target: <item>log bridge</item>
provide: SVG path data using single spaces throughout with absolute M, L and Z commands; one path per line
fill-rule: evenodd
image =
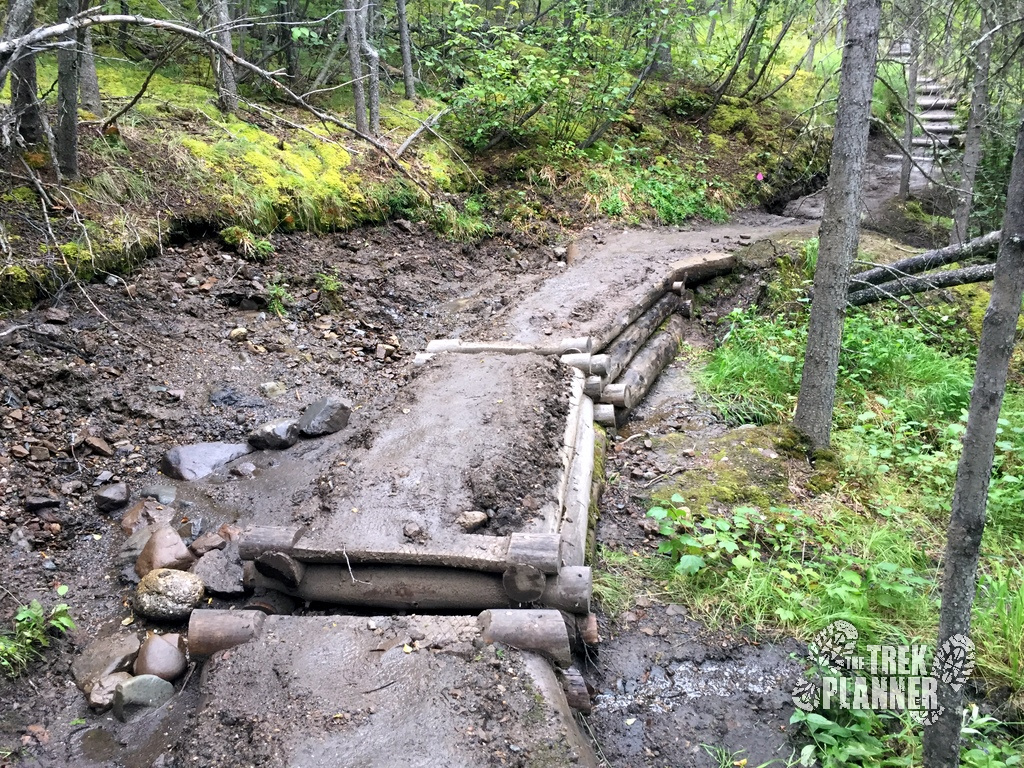
M 335 604 L 365 610 L 457 615 L 478 612 L 477 633 L 484 643 L 501 643 L 538 654 L 559 668 L 568 702 L 583 711 L 590 705 L 579 674 L 572 667 L 573 654 L 598 643 L 597 620 L 591 611 L 593 515 L 601 479 L 595 477 L 595 451 L 605 432 L 594 425 L 612 428 L 622 425 L 678 351 L 692 306 L 693 287 L 736 268 L 735 256 L 721 254 L 671 264 L 661 276 L 643 289 L 640 300 L 619 316 L 603 319 L 584 336 L 540 343 L 439 339 L 430 342 L 415 361 L 418 366 L 440 367 L 439 377 L 447 376 L 455 356 L 476 356 L 481 365 L 501 356 L 555 356 L 572 371 L 569 381 L 569 406 L 561 448 L 561 468 L 548 511 L 540 513 L 522 530 L 499 536 L 447 530 L 416 547 L 357 531 L 364 518 L 328 522 L 317 530 L 297 525 L 253 525 L 246 529 L 238 543 L 247 586 L 256 592 L 246 611 L 194 611 L 189 628 L 190 647 L 201 655 L 212 654 L 260 636 L 265 614 L 288 613 L 296 601 Z M 389 509 L 372 524 L 395 526 L 395 515 Z M 423 461 L 430 465 L 428 444 Z M 379 451 L 390 458 L 386 444 Z M 366 464 L 381 463 L 378 455 Z M 473 420 L 472 412 L 458 415 Z

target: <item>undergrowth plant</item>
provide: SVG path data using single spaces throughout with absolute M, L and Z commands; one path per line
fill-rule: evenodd
M 68 605 L 62 602 L 47 611 L 37 599 L 20 606 L 12 619 L 13 626 L 10 631 L 0 634 L 0 666 L 6 675 L 12 678 L 20 676 L 32 661 L 42 657 L 44 648 L 49 647 L 52 636 L 63 634 L 75 628 Z M 67 585 L 61 585 L 56 589 L 58 596 L 63 597 L 68 593 Z

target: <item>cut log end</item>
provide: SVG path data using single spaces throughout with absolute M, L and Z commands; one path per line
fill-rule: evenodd
M 190 655 L 197 657 L 208 656 L 220 651 L 246 643 L 260 635 L 266 614 L 258 610 L 232 610 L 206 609 L 193 611 L 190 617 L 188 628 L 188 646 Z

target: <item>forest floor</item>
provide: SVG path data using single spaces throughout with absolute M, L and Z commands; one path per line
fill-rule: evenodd
M 134 573 L 122 550 L 126 536 L 92 501 L 94 486 L 125 479 L 135 493 L 148 485 L 172 486 L 176 509 L 196 531 L 249 522 L 252 504 L 231 491 L 232 475 L 205 497 L 158 475 L 161 457 L 171 445 L 210 440 L 241 441 L 259 423 L 296 413 L 302 404 L 338 392 L 355 402 L 353 424 L 332 443 L 340 454 L 370 440 L 375 427 L 402 406 L 403 390 L 420 375 L 411 360 L 430 338 L 468 336 L 528 317 L 545 326 L 569 317 L 588 286 L 609 312 L 622 300 L 615 291 L 670 254 L 735 250 L 745 266 L 702 290 L 687 339 L 695 348 L 713 346 L 721 317 L 760 300 L 773 247 L 753 247 L 757 240 L 801 241 L 813 236 L 817 225 L 809 221 L 754 212 L 736 215 L 727 225 L 625 228 L 602 222 L 577 233 L 579 255 L 567 265 L 561 252 L 527 235 L 495 237 L 475 246 L 446 243 L 424 225 L 406 222 L 324 236 L 274 235 L 275 256 L 266 264 L 247 263 L 208 238 L 166 247 L 131 275 L 67 288 L 46 305 L 8 318 L 0 330 L 0 430 L 0 572 L 4 573 L 1 617 L 34 598 L 51 605 L 61 584 L 78 626 L 17 680 L 0 679 L 0 699 L 10 703 L 0 717 L 0 765 L 196 765 L 195 725 L 183 719 L 198 703 L 202 679 L 189 677 L 170 711 L 139 726 L 92 714 L 71 680 L 70 664 L 86 643 L 130 625 Z M 800 642 L 711 630 L 689 617 L 686 608 L 640 590 L 627 609 L 606 610 L 601 618 L 602 647 L 585 674 L 596 690 L 594 712 L 586 722 L 600 760 L 617 768 L 720 765 L 716 750 L 742 755 L 753 766 L 800 751 L 787 735 L 793 686 L 803 673 Z M 696 447 L 728 433 L 722 421 L 697 399 L 684 364 L 675 363 L 613 445 L 605 473 L 616 478 L 602 499 L 598 538 L 601 549 L 647 551 L 658 544 L 644 517 L 652 485 L 707 461 L 702 451 L 660 454 L 658 438 L 680 433 Z M 311 465 L 274 492 L 300 506 L 317 495 L 320 479 Z M 877 166 L 869 183 L 869 216 L 885 209 L 898 169 Z M 112 456 L 81 449 L 87 435 L 106 440 Z M 785 484 L 799 488 L 803 470 L 784 461 Z M 228 766 L 231 744 L 200 745 Z M 554 287 L 563 293 L 561 306 L 545 298 Z M 497 717 L 501 701 L 479 703 Z M 298 714 L 286 727 L 308 726 Z

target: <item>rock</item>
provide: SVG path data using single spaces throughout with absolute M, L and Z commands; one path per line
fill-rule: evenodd
M 129 491 L 126 483 L 119 483 L 107 486 L 98 491 L 94 496 L 95 501 L 98 509 L 103 512 L 110 512 L 121 508 L 128 502 L 129 496 Z
M 425 543 L 430 537 L 426 530 L 425 530 L 417 523 L 412 522 L 404 524 L 403 533 L 405 537 L 417 543 Z
M 104 470 L 99 473 L 93 482 L 93 487 L 98 487 L 103 485 L 111 480 L 114 476 L 113 472 L 108 470 Z
M 164 457 L 161 470 L 170 477 L 183 480 L 195 480 L 203 478 L 232 461 L 251 452 L 252 448 L 247 444 L 235 444 L 219 442 L 210 442 L 172 448 Z
M 203 555 L 192 569 L 192 573 L 199 577 L 205 586 L 207 592 L 224 597 L 236 597 L 244 594 L 243 571 L 237 544 L 231 544 L 222 550 L 216 549 L 210 551 Z
M 115 717 L 125 723 L 139 710 L 160 707 L 174 696 L 174 688 L 172 684 L 154 675 L 139 675 L 116 685 L 113 702 L 113 708 Z
M 29 450 L 24 447 L 20 445 L 15 445 L 10 448 L 11 455 L 15 458 L 19 459 L 23 459 L 28 458 L 30 454 Z
M 283 383 L 275 381 L 260 384 L 259 389 L 262 395 L 266 397 L 273 398 L 279 397 L 287 392 L 287 388 Z
M 347 425 L 352 405 L 346 400 L 335 397 L 326 397 L 307 406 L 298 422 L 298 429 L 303 436 L 314 437 L 336 432 Z
M 134 664 L 133 672 L 137 675 L 154 675 L 168 681 L 172 682 L 183 673 L 186 667 L 186 658 L 181 648 L 181 636 L 175 633 L 163 634 L 151 633 L 142 644 Z
M 459 515 L 456 522 L 467 532 L 472 532 L 484 526 L 488 521 L 487 513 L 477 510 L 467 510 Z
M 35 513 L 43 510 L 56 508 L 60 506 L 60 500 L 51 497 L 41 496 L 30 496 L 25 499 L 25 510 L 30 513 Z
M 393 222 L 395 226 L 401 229 L 408 234 L 412 234 L 414 231 L 413 226 L 411 222 L 405 219 L 397 219 Z
M 46 322 L 57 325 L 62 325 L 67 324 L 70 318 L 69 312 L 63 308 L 57 307 L 53 307 L 44 311 L 43 316 Z
M 99 712 L 104 712 L 110 709 L 113 704 L 114 695 L 117 685 L 133 678 L 130 673 L 121 671 L 105 676 L 97 680 L 88 694 L 87 698 L 89 706 Z
M 143 497 L 155 498 L 160 504 L 169 505 L 175 501 L 176 497 L 176 490 L 173 486 L 159 485 L 149 485 L 142 489 L 140 493 Z
M 236 327 L 229 332 L 228 339 L 232 341 L 239 342 L 245 341 L 248 338 L 249 332 L 245 327 Z
M 299 438 L 299 431 L 298 420 L 285 418 L 265 423 L 256 428 L 248 437 L 248 443 L 258 450 L 274 449 L 276 450 L 288 448 L 296 444 Z
M 115 451 L 103 438 L 96 436 L 89 436 L 84 441 L 85 446 L 97 454 L 106 457 L 110 457 L 114 455 Z
M 237 525 L 229 523 L 224 523 L 218 528 L 217 533 L 229 542 L 233 542 L 238 541 L 242 534 L 242 528 Z
M 36 461 L 48 461 L 50 458 L 50 451 L 46 447 L 39 445 L 33 445 L 29 450 L 29 454 L 30 458 Z
M 567 247 L 561 246 L 557 246 L 553 248 L 553 253 L 556 259 L 564 259 L 567 255 L 568 251 Z
M 169 524 L 175 516 L 175 511 L 171 508 L 150 500 L 140 500 L 130 507 L 121 518 L 120 526 L 124 533 L 130 535 L 140 528 L 146 525 L 156 525 Z
M 212 531 L 208 531 L 195 539 L 189 547 L 194 554 L 200 557 L 213 550 L 223 549 L 227 544 L 226 539 L 216 532 Z
M 186 618 L 202 599 L 204 592 L 203 582 L 196 575 L 183 571 L 168 569 L 157 569 L 147 574 L 137 586 L 134 601 L 135 611 L 150 618 L 161 620 L 177 620 Z
M 237 465 L 231 468 L 230 473 L 235 476 L 246 478 L 253 478 L 257 468 L 256 465 L 251 462 L 245 461 L 247 462 L 241 462 Z
M 146 525 L 134 531 L 122 546 L 118 556 L 118 561 L 123 564 L 136 562 L 151 537 L 156 526 Z
M 163 525 L 155 529 L 140 554 L 135 566 L 135 571 L 140 577 L 144 577 L 152 571 L 159 569 L 167 569 L 186 570 L 191 567 L 195 559 L 182 540 L 179 534 L 169 526 Z
M 72 663 L 72 674 L 78 688 L 88 694 L 100 679 L 117 672 L 122 672 L 130 669 L 140 649 L 140 640 L 133 634 L 118 634 L 97 639 L 88 644 L 81 653 Z

